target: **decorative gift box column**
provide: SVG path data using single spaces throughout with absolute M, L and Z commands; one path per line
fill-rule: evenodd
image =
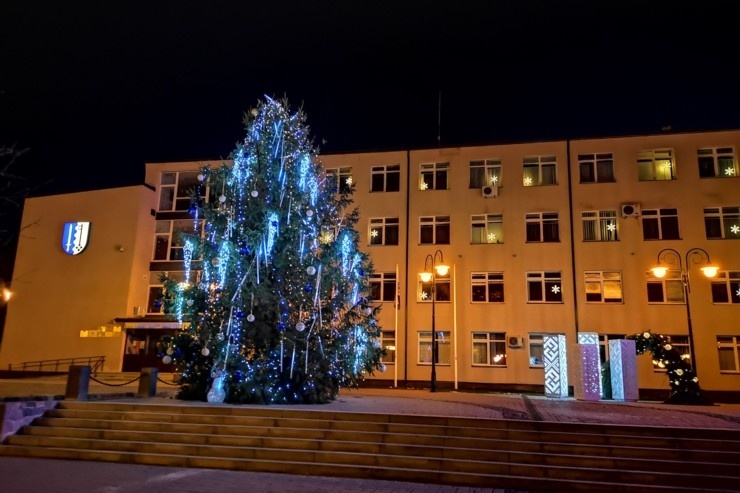
M 574 397 L 579 400 L 597 401 L 601 399 L 601 378 L 598 333 L 582 332 L 578 334 L 578 344 L 573 345 L 574 361 Z
M 609 341 L 609 356 L 611 376 L 612 396 L 613 400 L 633 401 L 637 401 L 639 394 L 637 379 L 636 356 L 636 344 L 634 340 L 626 339 Z
M 544 380 L 545 393 L 546 397 L 559 398 L 568 397 L 568 386 L 566 344 L 566 339 L 564 335 L 543 335 L 543 342 Z

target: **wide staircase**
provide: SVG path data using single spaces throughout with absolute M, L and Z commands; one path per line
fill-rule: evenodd
M 58 406 L 12 435 L 0 447 L 0 455 L 128 463 L 154 465 L 390 480 L 490 488 L 505 488 L 535 492 L 736 492 L 740 491 L 740 430 L 686 429 L 532 421 L 352 413 L 303 409 L 195 404 L 162 405 L 126 402 L 60 401 Z

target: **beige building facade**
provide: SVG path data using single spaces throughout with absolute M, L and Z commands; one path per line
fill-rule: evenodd
M 737 153 L 740 131 L 720 131 L 376 152 L 321 155 L 327 174 L 341 186 L 354 185 L 354 205 L 359 207 L 361 246 L 371 255 L 375 269 L 373 294 L 381 309 L 386 371 L 368 377 L 394 385 L 430 385 L 432 325 L 437 334 L 436 376 L 439 387 L 541 391 L 544 382 L 543 335 L 561 334 L 573 345 L 581 333 L 597 334 L 603 362 L 609 358 L 607 341 L 646 331 L 664 334 L 695 364 L 702 388 L 718 395 L 740 394 L 740 177 Z M 178 329 L 157 303 L 160 272 L 175 274 L 184 268 L 176 233 L 193 225 L 187 210 L 199 167 L 207 162 L 147 163 L 144 186 L 26 199 L 5 332 L 0 349 L 0 369 L 23 362 L 103 354 L 107 371 L 135 371 L 142 366 L 164 366 L 157 358 L 157 342 Z M 67 255 L 60 244 L 65 224 L 71 221 L 89 222 L 89 243 L 79 255 Z M 666 373 L 646 355 L 637 358 L 639 387 L 644 391 L 669 388 Z M 450 266 L 449 273 L 424 284 L 418 274 L 442 263 Z M 705 279 L 700 268 L 711 263 L 719 267 L 717 277 Z M 660 260 L 669 274 L 659 279 L 649 270 Z

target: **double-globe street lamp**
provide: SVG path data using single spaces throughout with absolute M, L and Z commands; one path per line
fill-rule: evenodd
M 426 256 L 424 264 L 424 270 L 418 275 L 423 284 L 431 282 L 431 287 L 432 317 L 431 321 L 432 339 L 431 370 L 431 375 L 430 392 L 436 392 L 436 366 L 438 351 L 436 326 L 435 322 L 436 276 L 446 276 L 449 271 L 449 266 L 445 264 L 441 250 L 438 250 L 433 253 Z
M 658 253 L 657 260 L 657 265 L 651 269 L 656 278 L 664 278 L 669 270 L 669 266 L 677 265 L 680 272 L 686 311 L 689 347 L 691 363 L 695 375 L 698 375 L 696 361 L 696 354 L 694 348 L 694 341 L 689 298 L 690 289 L 689 272 L 691 264 L 700 265 L 704 265 L 700 269 L 707 278 L 712 278 L 716 276 L 718 272 L 718 267 L 712 264 L 708 252 L 701 248 L 691 248 L 685 252 L 684 258 L 685 262 L 685 270 L 681 255 L 677 250 L 670 248 L 665 248 Z

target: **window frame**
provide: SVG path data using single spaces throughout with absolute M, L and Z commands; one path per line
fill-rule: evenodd
M 397 330 L 384 330 L 381 331 L 380 343 L 386 354 L 381 357 L 381 361 L 387 365 L 395 365 L 398 353 L 397 336 Z M 392 337 L 388 335 L 392 333 Z M 392 345 L 388 343 L 392 341 Z M 389 349 L 391 347 L 394 349 Z
M 530 243 L 556 243 L 560 242 L 559 229 L 559 213 L 551 211 L 549 212 L 539 212 L 525 213 L 525 242 Z M 539 226 L 536 230 L 531 226 L 536 224 Z
M 157 208 L 157 212 L 181 212 L 189 210 L 193 200 L 194 192 L 199 191 L 197 196 L 200 200 L 207 201 L 209 196 L 209 186 L 197 178 L 201 175 L 200 171 L 188 170 L 184 171 L 164 171 L 160 173 L 159 194 Z M 163 208 L 163 203 L 170 202 L 170 208 Z M 165 193 L 170 195 L 169 199 L 165 200 Z M 165 180 L 168 176 L 172 180 Z
M 373 217 L 368 219 L 368 246 L 396 246 L 399 244 L 400 224 L 399 217 Z M 393 235 L 387 233 L 390 231 L 392 232 L 395 228 L 395 242 L 392 243 Z M 373 231 L 378 229 L 379 233 L 373 237 Z M 374 240 L 379 237 L 379 241 Z
M 705 234 L 707 239 L 737 240 L 740 239 L 740 206 L 727 206 L 725 207 L 708 207 L 703 209 L 704 215 Z M 718 232 L 718 235 L 713 232 Z
M 522 183 L 525 188 L 541 186 L 549 186 L 558 185 L 557 172 L 557 157 L 554 155 L 541 155 L 537 156 L 524 156 L 522 163 L 523 174 Z M 547 180 L 548 175 L 552 177 L 552 180 Z M 536 168 L 536 173 L 532 172 Z
M 478 304 L 503 304 L 505 301 L 504 271 L 481 271 L 479 272 L 471 272 L 470 276 L 471 296 L 471 303 Z M 484 293 L 484 300 L 476 300 L 476 287 L 480 289 L 482 286 Z M 500 293 L 500 299 L 495 299 L 497 293 Z M 492 286 L 497 286 L 492 292 Z
M 527 271 L 526 276 L 527 304 L 563 304 L 562 271 Z M 536 299 L 533 295 L 532 289 L 534 285 L 539 285 L 541 297 Z
M 480 159 L 469 161 L 469 189 L 479 189 L 485 186 L 502 186 L 502 163 L 501 159 Z
M 503 213 L 496 214 L 475 214 L 471 215 L 470 228 L 470 244 L 503 244 Z M 476 234 L 476 230 L 480 230 L 484 236 L 481 238 L 480 233 Z M 485 241 L 475 241 L 477 236 L 479 239 L 485 239 Z M 500 235 L 498 238 L 496 234 Z
M 530 368 L 544 368 L 544 335 L 552 335 L 547 333 L 529 333 L 527 338 L 528 358 Z M 533 351 L 533 348 L 539 348 L 538 351 Z M 540 358 L 536 357 L 540 355 Z
M 657 209 L 642 209 L 640 215 L 643 239 L 644 241 L 665 240 L 681 240 L 678 208 L 659 208 Z M 675 228 L 675 236 L 669 235 Z M 657 233 L 654 238 L 652 233 Z M 653 225 L 650 229 L 647 227 Z
M 400 164 L 390 164 L 388 165 L 376 165 L 371 167 L 371 178 L 370 193 L 399 192 L 400 188 L 401 175 Z M 395 177 L 395 179 L 391 181 L 390 177 Z M 375 188 L 377 184 L 379 187 Z
M 395 272 L 373 272 L 370 276 L 370 296 L 374 302 L 383 303 L 393 303 L 395 304 L 398 291 L 398 280 Z M 378 297 L 374 296 L 377 291 L 381 295 Z
M 417 303 L 431 303 L 433 294 L 435 303 L 448 303 L 452 301 L 451 290 L 451 273 L 449 272 L 444 276 L 434 274 L 432 279 L 428 282 L 424 282 L 419 279 L 417 281 Z
M 151 262 L 175 262 L 184 261 L 184 243 L 179 238 L 179 233 L 184 232 L 203 235 L 203 219 L 157 219 L 155 222 L 155 229 Z M 159 239 L 165 239 L 166 243 L 166 258 L 158 258 L 159 249 L 162 245 Z M 185 225 L 190 225 L 190 229 L 175 229 L 175 223 Z M 168 231 L 160 230 L 160 226 L 168 224 Z M 199 260 L 195 257 L 190 260 Z
M 450 220 L 451 216 L 447 215 L 443 216 L 419 216 L 419 245 L 449 245 L 450 241 L 451 225 Z M 432 241 L 430 242 L 424 241 L 425 236 L 424 232 L 429 230 L 431 231 Z M 444 238 L 440 240 L 437 238 L 441 236 Z M 446 235 L 446 242 L 444 237 Z
M 606 153 L 578 154 L 579 172 L 579 183 L 583 184 L 606 183 L 615 183 L 616 179 L 614 173 L 614 160 L 613 153 L 610 152 Z M 590 171 L 591 180 L 584 180 L 584 174 L 583 172 L 587 167 Z M 608 173 L 602 172 L 608 168 Z
M 714 147 L 706 147 L 697 149 L 697 158 L 698 170 L 700 179 L 715 178 L 736 178 L 740 176 L 740 170 L 738 166 L 738 161 L 734 146 L 716 146 Z M 728 157 L 731 162 L 731 164 L 721 162 Z
M 588 211 L 581 211 L 581 230 L 583 242 L 610 242 L 619 241 L 619 227 L 617 210 L 590 210 Z M 587 224 L 594 223 L 589 227 L 593 232 L 594 239 L 587 238 Z M 613 229 L 609 228 L 613 225 Z
M 638 170 L 638 181 L 672 181 L 677 179 L 676 172 L 676 162 L 674 150 L 671 148 L 660 148 L 656 149 L 650 149 L 639 151 L 636 158 Z M 669 170 L 668 174 L 665 170 Z
M 719 372 L 722 374 L 736 374 L 740 373 L 740 336 L 732 335 L 716 335 Z M 734 364 L 734 369 L 723 369 L 722 366 L 723 359 L 721 356 L 721 350 L 730 348 L 733 354 Z
M 342 167 L 325 168 L 325 173 L 328 181 L 332 183 L 335 193 L 343 193 L 348 192 L 351 190 L 353 182 L 352 173 L 352 166 L 344 166 Z
M 425 366 L 433 364 L 431 356 L 433 340 L 432 335 L 432 329 L 422 330 L 417 331 L 417 365 Z M 451 331 L 441 330 L 435 330 L 437 337 L 437 350 L 436 352 L 437 360 L 434 365 L 441 366 L 451 366 Z M 429 354 L 428 360 L 422 358 L 423 353 Z M 442 356 L 446 356 L 446 361 L 442 360 Z M 442 352 L 441 348 L 447 348 Z
M 507 368 L 507 332 L 476 331 L 471 331 L 471 367 L 478 367 Z M 476 362 L 476 355 L 481 354 L 476 350 L 476 346 L 485 346 L 485 362 Z M 499 347 L 503 349 L 503 352 L 498 351 Z M 495 358 L 501 356 L 497 362 Z
M 621 271 L 599 271 L 589 270 L 584 272 L 584 279 L 585 303 L 590 304 L 617 304 L 624 303 L 624 294 Z M 606 294 L 608 290 L 606 287 L 607 284 L 618 284 L 619 298 L 611 297 L 607 298 Z M 598 285 L 598 290 L 599 300 L 589 299 L 589 294 L 594 295 L 596 291 L 589 292 L 589 285 Z M 608 278 L 608 274 L 616 275 L 616 278 Z
M 711 297 L 713 304 L 719 304 L 740 305 L 740 271 L 728 270 L 730 271 L 719 271 L 717 275 L 710 280 Z M 723 295 L 720 299 L 720 291 Z
M 680 305 L 686 303 L 686 299 L 683 281 L 683 272 L 679 269 L 669 269 L 664 277 L 660 278 L 656 277 L 651 270 L 646 271 L 646 298 L 648 304 Z M 655 299 L 655 294 L 659 293 L 656 286 L 660 286 L 661 300 Z M 680 293 L 680 298 L 674 295 Z
M 424 163 L 420 164 L 419 186 L 419 190 L 423 191 L 440 190 L 449 190 L 449 178 L 450 162 L 436 162 L 434 163 Z

